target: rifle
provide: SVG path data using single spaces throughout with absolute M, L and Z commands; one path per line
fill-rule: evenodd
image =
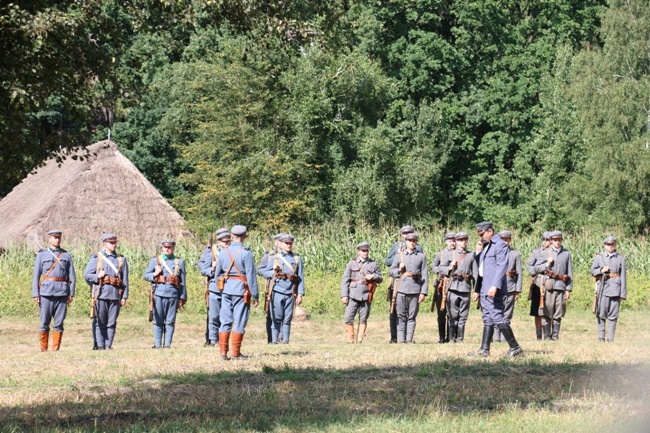
M 204 297 L 205 299 L 206 309 L 209 310 L 209 287 L 210 277 L 206 275 L 204 285 L 205 283 L 205 293 Z M 216 260 L 216 259 L 213 248 L 213 235 L 211 234 L 209 235 L 208 244 L 211 253 L 211 257 L 212 261 Z
M 593 303 L 592 307 L 592 311 L 597 317 L 598 315 L 599 299 L 602 292 L 602 278 L 594 277 L 595 287 L 595 291 Z
M 398 279 L 391 277 L 391 285 L 389 288 L 392 286 L 392 295 L 390 305 L 390 312 L 392 315 L 395 311 L 396 300 L 398 291 L 399 283 L 401 282 L 402 274 L 400 271 Z M 400 263 L 404 263 L 404 261 L 401 243 L 398 252 L 400 255 Z
M 152 284 L 149 292 L 149 313 L 148 320 L 149 322 L 153 322 L 154 318 L 154 307 L 155 309 L 154 300 L 154 294 L 157 287 L 157 283 L 153 282 L 155 283 Z M 158 263 L 159 265 L 160 263 L 160 259 L 156 253 L 156 259 Z M 154 281 L 155 281 L 156 278 L 157 277 L 154 277 Z
M 377 283 L 374 281 L 369 281 L 368 283 L 367 281 L 368 291 L 368 303 L 372 303 L 373 297 L 374 299 L 374 294 L 377 287 Z
M 98 285 L 92 285 L 91 294 L 91 303 L 90 318 L 96 318 L 97 315 L 96 310 L 96 302 L 99 295 L 98 293 L 100 289 Z

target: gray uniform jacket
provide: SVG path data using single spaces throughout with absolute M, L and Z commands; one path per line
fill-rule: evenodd
M 526 266 L 527 270 L 531 276 L 531 277 L 535 277 L 539 272 L 537 266 L 546 263 L 547 257 L 547 250 L 542 247 L 539 247 L 532 252 Z
M 453 259 L 452 258 L 454 250 L 450 250 L 449 248 L 445 248 L 445 249 L 436 253 L 433 260 L 431 267 L 432 273 L 433 273 L 439 276 L 448 276 L 449 270 L 449 265 Z
M 406 250 L 401 254 L 396 254 L 390 269 L 390 275 L 395 278 L 395 283 L 398 293 L 409 294 L 428 294 L 428 272 L 425 253 L 416 250 L 412 254 Z M 405 273 L 402 277 L 399 271 L 399 266 L 402 259 L 402 255 L 405 266 Z M 416 277 L 404 275 L 408 273 Z
M 606 266 L 610 268 L 609 273 L 605 276 L 604 290 L 602 294 L 609 297 L 618 297 L 627 298 L 626 287 L 626 270 L 625 257 L 615 251 L 610 256 L 607 252 L 596 254 L 590 270 L 591 275 L 595 277 L 602 276 L 601 269 Z M 616 276 L 610 277 L 614 274 L 619 274 Z
M 100 270 L 104 270 L 107 277 L 118 278 L 122 280 L 123 286 L 119 287 L 109 284 L 102 284 L 99 289 L 98 299 L 111 300 L 119 300 L 128 298 L 128 289 L 129 285 L 128 274 L 128 266 L 126 258 L 120 255 L 115 254 L 107 255 L 105 251 L 100 252 L 92 255 L 87 265 L 84 273 L 84 277 L 88 284 L 93 285 L 98 285 L 97 273 L 98 253 L 103 256 Z M 109 262 L 118 270 L 117 274 L 110 265 L 105 262 Z M 121 268 L 119 264 L 118 256 L 121 257 L 122 263 Z M 120 297 L 120 290 L 123 291 Z
M 509 260 L 507 273 L 513 271 L 517 274 L 514 277 L 509 275 L 507 277 L 508 293 L 521 293 L 523 284 L 522 271 L 522 265 L 521 256 L 518 250 L 510 249 L 509 256 Z
M 256 269 L 252 252 L 240 242 L 233 242 L 227 247 L 219 252 L 218 261 L 216 271 L 219 276 L 223 275 L 228 277 L 225 283 L 223 293 L 228 295 L 243 296 L 245 293 L 244 282 L 239 278 L 245 278 L 253 299 L 258 301 L 259 295 L 257 283 Z M 234 265 L 231 267 L 232 260 L 234 260 Z M 237 268 L 241 273 L 237 273 Z
M 357 257 L 349 261 L 344 272 L 341 284 L 341 298 L 347 297 L 359 301 L 368 301 L 368 285 L 364 284 L 366 275 L 373 275 L 375 283 L 380 283 L 383 279 L 377 263 L 373 260 L 369 259 L 362 262 Z
M 170 277 L 174 274 L 181 279 L 181 284 L 179 288 L 174 287 L 171 283 L 157 283 L 155 289 L 155 296 L 171 298 L 176 297 L 187 301 L 186 282 L 186 270 L 184 261 L 182 258 L 178 258 L 178 269 L 176 269 L 175 260 L 176 262 L 176 256 L 169 257 L 161 256 L 167 266 L 161 265 L 162 275 L 166 277 Z M 154 282 L 154 272 L 158 262 L 158 257 L 153 257 L 144 273 L 143 279 L 152 283 Z M 167 267 L 173 272 L 168 271 Z
M 62 249 L 56 250 L 46 249 L 38 252 L 34 263 L 34 267 L 32 287 L 32 297 L 45 296 L 66 296 L 75 297 L 76 276 L 71 256 L 68 252 Z
M 572 257 L 570 252 L 562 247 L 557 252 L 553 247 L 549 247 L 549 249 L 542 250 L 540 254 L 540 260 L 543 255 L 543 261 L 538 261 L 536 265 L 529 267 L 529 273 L 531 270 L 536 274 L 542 274 L 544 271 L 549 270 L 557 274 L 570 276 L 568 282 L 566 283 L 559 279 L 555 279 L 553 285 L 553 290 L 566 291 L 572 291 L 573 270 L 572 269 Z M 549 252 L 554 261 L 551 267 L 547 269 L 547 261 L 549 254 Z
M 475 263 L 474 254 L 471 252 L 457 249 L 451 252 L 451 256 L 452 260 L 444 267 L 449 273 L 450 269 L 450 263 L 454 260 L 458 260 L 464 253 L 465 255 L 460 263 L 459 262 L 456 268 L 451 275 L 451 284 L 449 289 L 452 290 L 463 293 L 471 293 L 471 280 L 476 281 L 478 274 L 478 268 Z
M 385 260 L 385 266 L 390 267 L 393 263 L 395 257 L 398 253 L 400 246 L 401 246 L 402 251 L 406 251 L 406 245 L 403 240 L 393 244 L 390 249 L 388 255 Z M 422 246 L 420 244 L 416 244 L 416 251 L 423 252 Z

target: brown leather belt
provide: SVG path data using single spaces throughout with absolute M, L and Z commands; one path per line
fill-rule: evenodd
M 411 273 L 407 272 L 402 275 L 409 277 L 410 277 L 415 280 L 417 280 L 421 279 L 421 273 Z
M 453 276 L 452 274 L 452 279 L 459 281 L 462 281 L 466 280 L 469 276 L 468 274 L 463 274 L 457 275 L 459 274 L 454 274 Z
M 515 278 L 517 275 L 516 271 L 514 270 L 510 270 L 506 272 L 506 276 L 510 277 L 511 278 Z
M 227 279 L 232 279 L 241 281 L 247 283 L 247 278 L 243 276 L 236 275 L 234 276 L 228 276 Z
M 175 276 L 171 276 L 167 277 L 162 275 L 160 275 L 154 279 L 154 282 L 161 284 L 168 283 L 174 286 L 180 286 L 181 284 L 181 280 L 179 277 Z
M 119 278 L 115 277 L 111 277 L 105 276 L 103 278 L 99 279 L 99 284 L 106 284 L 114 286 L 119 287 L 123 286 L 123 280 Z
M 605 274 L 605 279 L 609 279 L 613 278 L 618 277 L 621 275 L 618 273 L 608 273 L 610 274 Z
M 558 274 L 552 271 L 546 270 L 548 271 L 544 271 L 544 274 L 548 276 L 549 278 L 563 281 L 565 283 L 571 278 L 567 275 L 564 275 Z
M 43 275 L 42 280 L 49 280 L 53 281 L 69 283 L 69 280 L 67 279 L 56 277 L 48 276 L 44 276 Z

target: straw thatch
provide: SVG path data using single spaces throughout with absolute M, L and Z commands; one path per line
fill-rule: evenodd
M 48 229 L 58 228 L 64 231 L 65 244 L 81 241 L 97 242 L 103 232 L 114 232 L 119 236 L 120 242 L 141 246 L 149 246 L 167 237 L 179 238 L 191 235 L 184 228 L 184 220 L 127 158 L 117 150 L 115 143 L 103 140 L 69 156 L 60 165 L 53 159 L 48 160 L 45 165 L 29 175 L 0 202 L 0 245 L 11 243 L 25 243 L 34 247 L 43 246 Z

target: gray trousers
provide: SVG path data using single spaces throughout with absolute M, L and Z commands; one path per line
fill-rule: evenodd
M 607 325 L 607 335 L 606 337 L 607 341 L 613 341 L 620 309 L 620 297 L 614 297 L 602 296 L 598 307 L 597 322 L 598 339 L 605 339 L 605 329 L 606 321 L 610 321 Z
M 154 296 L 154 321 L 153 325 L 154 341 L 155 347 L 161 347 L 162 338 L 164 333 L 164 346 L 168 347 L 171 345 L 175 328 L 175 323 L 178 305 L 178 298 L 174 297 L 167 298 L 166 297 Z
M 67 304 L 68 296 L 40 296 L 40 323 L 39 332 L 50 331 L 50 322 L 54 322 L 53 327 L 55 331 L 62 332 L 64 331 L 64 322 L 67 312 Z
M 464 326 L 468 319 L 470 303 L 470 294 L 466 293 L 449 290 L 448 293 L 447 305 L 446 307 L 449 319 L 450 327 L 455 327 Z
M 413 338 L 416 325 L 416 319 L 419 309 L 418 298 L 420 294 L 409 294 L 397 293 L 396 308 L 398 320 L 397 327 L 397 339 L 398 343 L 413 342 Z
M 542 319 L 542 325 L 553 323 L 560 323 L 565 314 L 566 308 L 565 291 L 559 290 L 545 290 L 544 309 L 544 315 Z
M 116 329 L 116 325 L 120 310 L 119 300 L 112 300 L 98 299 L 96 303 L 96 309 L 97 313 L 96 318 L 95 341 L 99 347 L 111 347 L 113 342 Z
M 290 338 L 290 332 L 295 300 L 292 294 L 285 294 L 274 291 L 271 295 L 271 303 L 270 307 L 272 323 L 272 342 L 277 344 L 281 332 L 283 343 L 288 343 Z
M 208 317 L 209 337 L 209 341 L 215 345 L 218 341 L 218 334 L 221 323 L 220 320 L 220 314 L 222 298 L 222 293 L 210 291 L 208 299 Z
M 344 318 L 345 324 L 354 324 L 354 319 L 358 311 L 359 317 L 359 323 L 366 324 L 370 313 L 371 304 L 366 301 L 361 301 L 350 298 L 345 310 Z
M 515 300 L 516 292 L 509 292 L 503 296 L 504 308 L 503 314 L 505 319 L 509 322 L 512 320 L 514 314 Z M 502 339 L 501 331 L 499 327 L 495 327 L 494 333 L 493 337 L 495 341 L 506 341 L 504 336 Z

